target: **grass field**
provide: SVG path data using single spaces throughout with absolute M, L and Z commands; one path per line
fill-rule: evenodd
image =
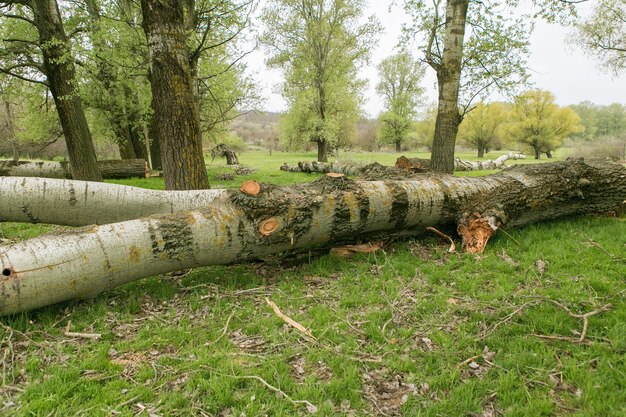
M 1 359 L 0 416 L 290 416 L 299 415 L 344 416 L 396 415 L 413 416 L 626 416 L 626 220 L 601 217 L 581 217 L 528 226 L 524 229 L 504 231 L 491 240 L 484 255 L 450 254 L 436 238 L 388 242 L 381 251 L 347 260 L 316 252 L 298 262 L 272 259 L 249 265 L 203 268 L 150 278 L 108 291 L 92 300 L 51 306 L 37 311 L 0 318 L 0 355 Z M 239 161 L 259 171 L 225 183 L 213 180 L 214 175 L 232 170 L 216 160 L 209 169 L 212 186 L 237 186 L 247 177 L 282 184 L 312 180 L 317 176 L 280 172 L 278 167 L 313 155 L 245 152 Z M 0 237 L 6 243 L 54 230 L 53 226 L 0 223 Z M 339 159 L 392 164 L 397 154 L 352 154 Z M 282 321 L 266 303 L 266 298 L 276 303 L 282 312 L 307 328 L 314 337 L 307 336 Z M 162 180 L 124 180 L 128 184 L 153 188 L 162 188 Z M 577 343 L 585 320 L 576 316 L 598 310 L 589 320 L 585 343 Z M 100 340 L 63 335 L 70 319 L 72 332 L 101 334 Z

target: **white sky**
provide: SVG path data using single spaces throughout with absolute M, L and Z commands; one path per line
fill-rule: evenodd
M 554 93 L 560 105 L 575 104 L 585 100 L 599 104 L 626 103 L 626 71 L 615 77 L 600 70 L 594 63 L 593 58 L 585 54 L 580 48 L 573 46 L 567 42 L 572 33 L 571 29 L 538 21 L 531 39 L 531 54 L 529 61 L 532 87 L 548 90 Z M 402 24 L 408 18 L 398 5 L 388 12 L 388 1 L 369 0 L 369 5 L 364 15 L 376 15 L 384 29 L 379 41 L 373 48 L 370 65 L 360 70 L 360 78 L 368 80 L 369 84 L 365 94 L 364 111 L 371 117 L 375 117 L 382 111 L 382 102 L 375 92 L 374 88 L 378 80 L 376 66 L 381 60 L 393 53 L 399 39 Z M 275 92 L 282 79 L 280 71 L 267 69 L 264 64 L 264 50 L 260 48 L 248 56 L 247 63 L 261 88 L 261 94 L 265 100 L 262 110 L 277 112 L 286 110 L 286 104 L 280 95 Z M 436 101 L 437 93 L 434 72 L 429 68 L 424 83 L 427 99 L 432 102 Z M 414 48 L 412 52 L 418 57 L 419 52 Z M 587 5 L 583 10 L 589 10 L 591 6 Z

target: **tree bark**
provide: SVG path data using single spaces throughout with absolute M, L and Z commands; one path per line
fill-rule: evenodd
M 141 0 L 144 27 L 150 52 L 150 81 L 152 93 L 152 104 L 156 126 L 160 143 L 161 159 L 166 189 L 173 190 L 207 189 L 209 184 L 203 156 L 199 113 L 194 99 L 193 82 L 189 62 L 189 56 L 186 44 L 184 0 L 171 0 L 155 1 Z
M 510 152 L 510 153 L 501 156 L 494 160 L 476 161 L 465 161 L 458 158 L 455 159 L 455 171 L 471 171 L 484 170 L 501 169 L 506 167 L 505 162 L 510 159 L 515 160 L 520 159 L 524 159 L 527 157 L 523 154 L 518 154 Z
M 485 146 L 481 143 L 483 142 L 479 142 L 478 145 L 478 158 L 480 158 L 484 157 L 485 150 Z
M 157 216 L 102 226 L 91 226 L 69 233 L 46 235 L 0 248 L 0 314 L 9 314 L 72 299 L 92 297 L 107 289 L 148 276 L 205 265 L 234 263 L 262 258 L 272 254 L 294 252 L 359 240 L 381 239 L 392 234 L 414 232 L 428 226 L 458 226 L 467 250 L 480 249 L 497 229 L 504 226 L 517 226 L 562 216 L 601 212 L 616 209 L 626 198 L 626 168 L 618 164 L 590 164 L 579 160 L 558 163 L 520 166 L 491 176 L 476 178 L 431 175 L 408 181 L 351 181 L 344 177 L 324 177 L 312 183 L 285 187 L 261 185 L 259 192 L 252 195 L 240 190 L 228 190 L 225 195 L 211 205 L 197 210 Z
M 458 106 L 465 29 L 469 0 L 448 0 L 446 6 L 446 15 L 443 52 L 441 63 L 435 64 L 434 68 L 437 74 L 438 84 L 438 111 L 436 119 L 435 130 L 431 156 L 431 165 L 433 170 L 437 172 L 450 173 L 454 172 L 454 150 L 459 126 L 462 120 Z
M 326 140 L 320 139 L 321 140 L 317 140 L 317 151 L 318 149 L 317 160 L 319 162 L 328 162 L 328 143 Z
M 33 11 L 35 24 L 38 30 L 44 65 L 48 85 L 53 96 L 63 131 L 72 168 L 72 175 L 74 179 L 94 181 L 103 180 L 97 168 L 95 151 L 79 93 L 74 64 L 70 49 L 68 40 L 65 34 L 56 0 L 32 0 L 29 4 Z
M 106 183 L 99 183 L 71 180 L 44 178 L 0 177 L 0 221 L 39 223 L 43 223 L 72 226 L 82 226 L 94 224 L 105 224 L 130 220 L 161 213 L 169 213 L 205 207 L 224 194 L 226 190 L 163 191 Z
M 234 150 L 233 150 L 226 145 L 222 143 L 212 148 L 211 153 L 213 158 L 218 157 L 225 157 L 227 161 L 227 165 L 239 165 L 238 158 Z
M 2 98 L 3 105 L 5 114 L 7 119 L 6 123 L 8 140 L 11 146 L 12 156 L 12 160 L 16 162 L 20 159 L 19 150 L 16 143 L 15 132 L 13 121 L 13 117 L 9 101 Z
M 6 176 L 19 177 L 67 178 L 72 178 L 72 172 L 71 165 L 66 162 L 46 161 L 5 161 L 0 161 L 0 177 Z M 150 175 L 146 160 L 140 159 L 131 159 L 129 160 L 107 160 L 97 161 L 97 166 L 102 179 L 116 179 L 138 177 L 144 178 Z
M 151 165 L 152 169 L 157 170 L 162 170 L 161 155 L 160 142 L 158 136 L 158 131 L 154 117 L 152 116 L 149 123 L 148 127 L 150 154 Z
M 395 144 L 395 148 L 396 152 L 400 153 L 402 151 L 401 144 L 402 146 L 402 142 L 400 141 L 396 141 Z
M 360 175 L 367 174 L 371 178 L 377 174 L 381 175 L 379 179 L 385 178 L 389 179 L 396 175 L 406 173 L 406 171 L 417 173 L 428 171 L 430 170 L 430 160 L 411 159 L 401 156 L 396 162 L 395 167 L 384 166 L 377 163 L 365 165 L 350 165 L 338 163 L 326 163 L 314 161 L 301 161 L 295 166 L 291 166 L 285 163 L 279 169 L 290 172 L 321 173 L 335 173 L 347 175 Z M 454 161 L 455 171 L 473 171 L 482 170 L 501 169 L 506 167 L 505 162 L 510 159 L 524 159 L 527 157 L 523 154 L 516 154 L 512 152 L 501 156 L 495 160 L 475 161 L 468 161 L 457 158 Z

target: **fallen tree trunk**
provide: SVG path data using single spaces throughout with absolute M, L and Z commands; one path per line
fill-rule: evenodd
M 338 173 L 353 176 L 365 174 L 369 174 L 372 169 L 380 171 L 385 168 L 387 173 L 395 174 L 398 170 L 416 173 L 426 172 L 430 170 L 430 161 L 416 158 L 407 158 L 403 156 L 398 158 L 394 167 L 386 167 L 377 163 L 373 164 L 365 165 L 344 164 L 336 162 L 329 163 L 314 161 L 300 161 L 296 166 L 285 163 L 280 167 L 281 170 L 291 172 L 320 173 Z M 466 161 L 459 158 L 455 158 L 455 171 L 469 171 L 499 169 L 506 167 L 505 162 L 510 159 L 524 159 L 527 157 L 522 154 L 509 153 L 500 157 L 495 160 L 477 161 Z
M 0 248 L 0 314 L 8 314 L 40 307 L 65 300 L 92 297 L 106 289 L 148 276 L 197 266 L 241 262 L 265 257 L 272 254 L 290 252 L 360 240 L 379 239 L 390 234 L 421 230 L 426 226 L 457 226 L 469 251 L 479 247 L 499 226 L 517 226 L 567 215 L 600 212 L 616 209 L 626 198 L 626 169 L 619 164 L 588 164 L 579 160 L 558 163 L 520 166 L 494 175 L 478 178 L 431 175 L 418 179 L 401 181 L 353 181 L 341 176 L 325 176 L 313 183 L 282 187 L 247 183 L 239 190 L 231 190 L 207 207 L 192 211 L 157 216 L 102 226 L 85 227 L 72 233 L 46 235 Z
M 6 176 L 25 177 L 34 177 L 68 179 L 72 178 L 70 166 L 68 162 L 64 161 L 11 161 L 5 160 L 0 162 L 0 177 Z M 97 164 L 103 179 L 116 179 L 138 177 L 147 178 L 150 172 L 147 162 L 142 159 L 125 159 L 123 160 L 102 160 L 97 162 Z
M 171 191 L 153 190 L 116 184 L 45 178 L 0 177 L 0 221 L 42 223 L 72 226 L 83 226 L 93 224 L 104 224 L 136 219 L 159 213 L 170 213 L 204 207 L 210 204 L 217 198 L 225 194 L 226 190 L 213 189 L 209 190 Z
M 527 157 L 523 154 L 515 153 L 510 152 L 510 153 L 501 156 L 494 160 L 476 161 L 466 161 L 459 158 L 455 158 L 455 171 L 471 171 L 486 170 L 501 169 L 506 167 L 505 162 L 510 159 L 515 160 L 520 159 L 524 159 Z

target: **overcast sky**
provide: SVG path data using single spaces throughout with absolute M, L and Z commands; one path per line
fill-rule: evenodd
M 574 104 L 587 100 L 600 104 L 622 103 L 626 105 L 626 72 L 622 72 L 620 77 L 605 73 L 595 65 L 594 60 L 567 40 L 573 35 L 571 29 L 538 21 L 531 39 L 531 54 L 529 61 L 531 80 L 536 88 L 548 90 L 554 93 L 560 105 Z M 393 53 L 399 39 L 402 24 L 408 18 L 398 6 L 388 12 L 388 1 L 369 0 L 369 5 L 364 15 L 376 15 L 384 29 L 379 42 L 373 46 L 371 64 L 360 71 L 360 77 L 367 80 L 369 85 L 365 95 L 364 111 L 371 117 L 375 117 L 382 111 L 382 102 L 375 92 L 374 88 L 378 80 L 376 66 L 381 60 Z M 286 103 L 279 94 L 275 93 L 276 87 L 280 84 L 282 77 L 279 71 L 267 69 L 264 64 L 264 50 L 260 48 L 248 56 L 248 66 L 259 83 L 264 101 L 263 110 L 278 112 L 286 110 Z M 427 99 L 434 103 L 437 96 L 434 72 L 429 68 L 424 85 L 427 91 Z M 413 49 L 414 56 L 418 56 L 419 52 Z M 591 7 L 584 6 L 583 13 Z

